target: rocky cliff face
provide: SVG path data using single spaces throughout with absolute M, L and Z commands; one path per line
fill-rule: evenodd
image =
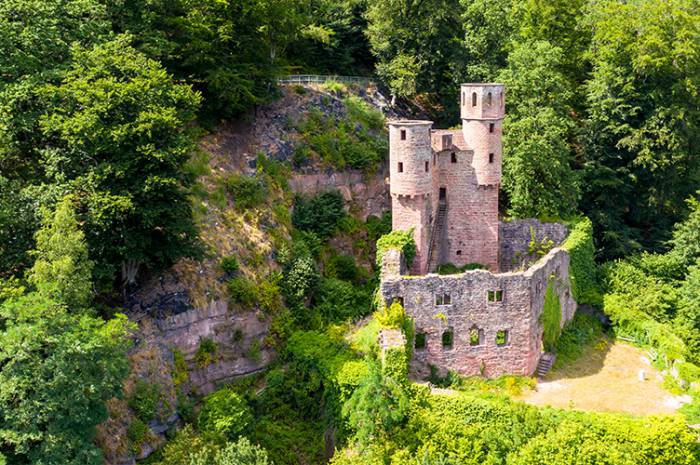
M 202 140 L 201 147 L 210 166 L 200 180 L 203 195 L 195 198 L 195 210 L 199 212 L 200 235 L 206 250 L 205 258 L 199 261 L 183 260 L 163 275 L 150 278 L 129 295 L 126 313 L 138 326 L 131 358 L 132 372 L 125 385 L 126 399 L 109 402 L 110 419 L 101 426 L 97 439 L 104 450 L 108 464 L 126 464 L 150 454 L 163 440 L 163 434 L 184 416 L 184 405 L 210 393 L 232 380 L 262 371 L 276 356 L 269 337 L 271 317 L 256 304 L 249 308 L 230 302 L 225 283 L 229 277 L 220 269 L 221 257 L 236 256 L 240 266 L 239 274 L 258 284 L 279 269 L 274 256 L 279 242 L 289 238 L 289 211 L 294 193 L 312 194 L 333 189 L 341 190 L 351 212 L 363 220 L 370 215 L 381 216 L 390 206 L 384 166 L 380 166 L 373 174 L 354 170 L 338 172 L 314 162 L 294 169 L 288 179 L 289 191 L 278 187 L 270 190 L 265 205 L 241 212 L 234 209 L 230 199 L 222 198 L 220 180 L 230 173 L 255 174 L 259 155 L 291 165 L 296 139 L 293 123 L 314 107 L 330 114 L 345 112 L 341 99 L 319 89 L 308 89 L 302 94 L 284 88 L 281 99 L 258 109 L 248 122 L 224 123 L 213 133 Z M 156 387 L 157 405 L 155 416 L 146 422 L 149 428 L 146 433 L 134 439 L 134 426 L 138 421 L 132 405 L 137 387 L 145 384 Z M 383 101 L 379 94 L 363 90 L 359 93 L 365 101 L 381 106 Z

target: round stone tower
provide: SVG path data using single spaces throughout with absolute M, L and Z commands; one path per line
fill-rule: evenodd
M 428 195 L 432 192 L 432 179 L 430 161 L 432 157 L 431 138 L 430 132 L 432 125 L 431 121 L 401 120 L 389 122 L 390 154 L 390 177 L 391 181 L 390 190 L 391 194 L 407 196 Z
M 502 152 L 502 124 L 505 112 L 505 106 L 504 85 L 495 83 L 484 84 L 480 83 L 461 84 L 461 100 L 460 104 L 464 138 L 474 151 L 472 162 L 478 185 L 483 186 L 500 186 L 501 176 Z
M 426 272 L 428 255 L 430 226 L 432 215 L 431 197 L 433 186 L 431 133 L 432 121 L 399 120 L 389 122 L 390 162 L 390 191 L 392 199 L 392 229 L 406 231 L 413 228 L 417 251 L 410 271 L 415 274 L 422 274 Z

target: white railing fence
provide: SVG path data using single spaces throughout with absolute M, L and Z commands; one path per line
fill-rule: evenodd
M 289 75 L 278 78 L 278 84 L 294 84 L 298 85 L 309 84 L 321 84 L 329 81 L 333 81 L 343 83 L 354 83 L 366 85 L 371 84 L 377 85 L 377 81 L 371 78 L 359 76 L 320 75 Z

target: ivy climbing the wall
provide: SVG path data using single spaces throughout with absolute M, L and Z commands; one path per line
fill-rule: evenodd
M 602 303 L 602 298 L 597 278 L 597 267 L 595 263 L 595 247 L 593 241 L 593 228 L 590 219 L 584 217 L 571 226 L 571 232 L 562 247 L 570 253 L 570 277 L 573 296 L 578 304 L 589 304 L 600 307 Z
M 559 297 L 556 291 L 556 284 L 555 279 L 550 278 L 545 293 L 544 307 L 541 319 L 544 328 L 543 337 L 543 342 L 545 351 L 550 352 L 555 349 L 555 345 L 561 333 L 561 307 Z

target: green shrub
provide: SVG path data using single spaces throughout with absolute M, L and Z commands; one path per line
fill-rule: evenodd
M 343 100 L 348 112 L 348 115 L 351 120 L 361 124 L 365 127 L 377 131 L 383 130 L 385 123 L 385 117 L 381 112 L 371 107 L 367 102 L 356 96 L 349 96 Z
M 402 253 L 407 267 L 410 268 L 416 253 L 416 246 L 413 237 L 413 229 L 406 231 L 402 231 L 396 230 L 382 236 L 377 242 L 377 246 L 376 263 L 378 267 L 381 267 L 383 255 L 385 251 L 391 249 L 398 250 Z
M 347 90 L 346 85 L 342 83 L 335 80 L 327 80 L 319 86 L 320 88 L 330 93 L 338 95 L 344 94 Z
M 360 271 L 356 265 L 355 258 L 349 255 L 343 255 L 333 254 L 329 259 L 325 269 L 325 275 L 330 278 L 335 278 L 347 281 L 353 282 L 357 281 L 360 275 Z
M 236 173 L 231 173 L 222 178 L 222 182 L 226 192 L 233 197 L 234 203 L 237 209 L 242 210 L 253 208 L 258 206 L 264 203 L 268 195 L 268 191 L 265 183 L 258 178 Z
M 255 283 L 243 276 L 238 276 L 228 281 L 227 286 L 230 298 L 233 303 L 237 303 L 249 308 L 256 304 L 258 297 L 258 291 Z
M 293 89 L 295 93 L 300 95 L 304 95 L 308 93 L 307 89 L 302 85 L 295 85 L 293 88 Z
M 283 277 L 278 273 L 272 273 L 266 280 L 262 281 L 257 290 L 257 297 L 259 301 L 260 308 L 269 314 L 274 314 L 279 312 L 283 306 L 281 289 L 279 284 Z
M 366 227 L 368 236 L 368 240 L 374 243 L 382 236 L 391 232 L 392 226 L 392 221 L 391 212 L 389 211 L 383 214 L 381 218 L 373 215 L 368 216 L 366 220 Z
M 127 436 L 132 446 L 132 451 L 136 453 L 140 453 L 140 445 L 148 438 L 149 434 L 149 429 L 147 425 L 140 419 L 136 417 L 129 425 L 127 429 Z
M 313 232 L 322 239 L 326 239 L 332 236 L 337 230 L 340 222 L 346 214 L 344 208 L 344 200 L 342 194 L 338 191 L 328 191 L 309 199 L 299 196 L 295 197 L 295 203 L 292 218 L 292 224 L 301 230 Z
M 235 255 L 231 255 L 226 257 L 221 258 L 220 263 L 220 267 L 226 274 L 233 275 L 238 272 L 239 268 L 238 260 Z
M 135 382 L 133 390 L 128 400 L 128 404 L 138 418 L 144 422 L 149 422 L 155 417 L 156 411 L 160 398 L 160 390 L 157 384 L 141 379 L 140 379 Z
M 198 425 L 200 430 L 204 433 L 222 437 L 228 440 L 235 440 L 248 431 L 253 421 L 253 417 L 250 409 L 245 400 L 232 390 L 227 388 L 224 388 L 210 395 L 205 398 L 198 419 Z
M 188 366 L 183 354 L 178 348 L 173 348 L 172 352 L 173 354 L 173 371 L 172 376 L 173 382 L 176 387 L 186 382 L 187 382 L 189 376 L 188 373 Z
M 246 357 L 255 362 L 258 363 L 261 361 L 261 346 L 260 341 L 254 340 L 248 348 L 246 355 Z
M 341 322 L 350 319 L 354 320 L 362 317 L 370 313 L 372 308 L 372 295 L 370 291 L 364 287 L 354 285 L 348 282 L 332 278 L 321 279 L 317 292 L 314 297 L 314 309 L 319 312 L 326 321 L 337 322 Z
M 478 263 L 470 263 L 466 264 L 461 267 L 457 267 L 457 266 L 451 263 L 446 263 L 438 266 L 437 273 L 442 275 L 446 275 L 463 273 L 464 271 L 482 269 L 488 269 L 485 265 Z
M 596 318 L 578 311 L 574 315 L 573 319 L 565 326 L 559 338 L 556 343 L 555 349 L 557 356 L 555 363 L 556 368 L 570 364 L 576 361 L 584 352 L 587 348 L 603 337 L 603 328 Z
M 597 266 L 595 262 L 595 247 L 593 241 L 593 227 L 591 221 L 584 217 L 578 221 L 572 226 L 568 237 L 562 246 L 570 254 L 570 275 L 573 297 L 580 304 L 589 304 L 600 307 L 602 300 L 597 274 Z
M 544 329 L 543 334 L 543 342 L 545 351 L 550 352 L 555 349 L 557 340 L 561 333 L 561 307 L 558 293 L 556 291 L 556 283 L 554 279 L 550 278 L 545 293 L 543 312 L 541 316 L 541 320 Z
M 214 362 L 215 357 L 218 350 L 218 345 L 215 341 L 210 338 L 203 337 L 205 338 L 200 338 L 200 344 L 196 353 L 195 354 L 195 359 L 196 363 L 199 368 L 203 368 Z

